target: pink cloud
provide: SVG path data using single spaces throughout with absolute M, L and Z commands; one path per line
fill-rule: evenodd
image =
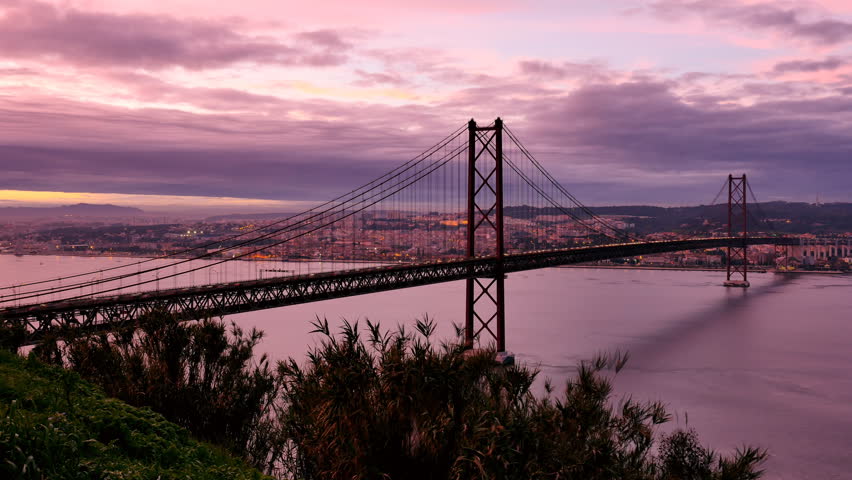
M 66 62 L 83 66 L 105 65 L 158 69 L 175 66 L 191 69 L 217 68 L 240 62 L 248 62 L 289 65 L 330 66 L 345 63 L 350 46 L 338 33 L 328 30 L 312 31 L 296 34 L 290 44 L 271 37 L 246 35 L 236 31 L 225 21 L 183 20 L 163 15 L 117 14 L 84 11 L 53 6 L 46 3 L 7 1 L 0 5 L 0 56 L 8 58 L 25 58 L 60 59 Z
M 850 64 L 850 59 L 833 56 L 828 57 L 814 60 L 810 59 L 785 61 L 777 63 L 773 68 L 773 73 L 781 74 L 795 72 L 812 72 L 836 70 Z
M 791 7 L 784 3 L 760 2 L 750 2 L 746 3 L 730 0 L 656 0 L 646 8 L 651 12 L 662 19 L 675 20 L 687 17 L 699 17 L 714 23 L 742 28 L 766 30 L 817 46 L 834 46 L 852 41 L 852 22 L 829 17 L 815 18 L 814 12 L 803 8 Z
M 522 60 L 518 62 L 518 66 L 520 73 L 531 78 L 544 81 L 551 80 L 576 79 L 587 81 L 601 82 L 612 78 L 613 74 L 603 65 L 596 63 L 562 62 L 553 62 L 537 60 Z
M 798 92 L 807 91 L 813 96 L 834 93 L 828 90 L 837 87 L 843 87 L 852 85 L 850 78 L 852 74 L 852 57 L 845 55 L 833 55 L 814 57 L 804 57 L 800 55 L 791 55 L 759 62 L 755 66 L 755 70 L 761 73 L 765 78 L 770 79 L 781 85 L 795 86 Z
M 407 85 L 411 82 L 404 76 L 395 72 L 367 72 L 356 68 L 355 72 L 359 78 L 355 83 L 355 85 L 368 87 L 380 85 L 387 85 L 400 86 Z
M 653 3 L 657 9 L 673 4 L 674 11 L 654 11 L 661 18 L 690 18 L 666 31 L 660 19 L 642 19 L 629 30 L 630 19 L 621 16 L 606 36 L 624 47 L 627 67 L 615 68 L 611 60 L 586 61 L 540 45 L 560 39 L 557 27 L 538 38 L 536 28 L 561 19 L 512 17 L 491 21 L 486 14 L 505 14 L 505 4 L 429 2 L 412 10 L 391 2 L 348 4 L 324 15 L 318 3 L 264 7 L 238 4 L 254 18 L 239 20 L 217 16 L 220 9 L 237 7 L 212 3 L 206 20 L 181 18 L 183 1 L 166 5 L 124 3 L 94 11 L 45 4 L 0 0 L 0 59 L 15 59 L 0 65 L 0 167 L 5 172 L 0 181 L 10 188 L 90 190 L 107 187 L 140 193 L 249 196 L 318 199 L 362 181 L 407 158 L 473 116 L 485 122 L 502 115 L 535 151 L 544 151 L 550 166 L 568 180 L 605 182 L 629 172 L 713 172 L 728 168 L 777 168 L 802 179 L 812 170 L 838 171 L 852 149 L 844 136 L 852 122 L 842 85 L 829 87 L 793 77 L 831 73 L 838 83 L 848 70 L 835 65 L 842 55 L 810 59 L 799 54 L 775 59 L 754 73 L 695 73 L 704 63 L 665 65 L 635 61 L 644 53 L 616 37 L 619 31 L 683 38 L 694 24 L 703 26 L 701 42 L 721 41 L 713 32 L 720 23 L 747 32 L 771 32 L 762 39 L 771 44 L 772 35 L 787 35 L 813 44 L 835 46 L 845 38 L 843 28 L 814 33 L 826 20 L 843 27 L 843 21 L 776 4 L 696 1 Z M 383 29 L 363 34 L 362 16 Z M 446 37 L 429 30 L 443 19 L 445 24 Z M 732 50 L 729 31 L 724 35 L 726 52 Z M 810 169 L 797 167 L 807 157 Z M 473 35 L 493 31 L 494 37 Z

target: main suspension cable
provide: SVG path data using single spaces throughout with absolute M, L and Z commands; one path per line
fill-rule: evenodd
M 361 207 L 347 212 L 342 216 L 280 241 L 222 260 L 176 273 L 105 290 L 96 292 L 101 295 L 107 293 L 152 283 L 201 270 L 239 259 L 282 244 L 309 234 L 342 220 L 362 211 L 403 190 L 424 178 L 454 159 L 460 152 L 465 150 L 467 146 L 463 145 L 422 170 L 372 196 L 367 199 L 368 203 Z M 93 281 L 84 286 L 93 286 L 109 282 L 119 278 L 125 278 L 159 270 L 162 268 L 153 268 L 121 277 L 114 277 L 106 279 Z M 53 304 L 81 298 L 88 298 L 92 295 L 78 295 L 48 302 L 47 303 Z M 54 289 L 47 293 L 58 293 L 77 289 L 80 287 L 74 287 Z M 177 263 L 185 263 L 218 253 L 214 252 L 209 254 Z M 36 297 L 42 295 L 29 295 L 22 297 L 17 297 L 18 300 Z M 392 192 L 385 194 L 388 190 L 393 190 Z M 382 194 L 377 200 L 373 199 Z
M 56 277 L 44 280 L 4 286 L 0 286 L 1 291 L 77 278 L 136 266 L 159 260 L 175 257 L 247 236 L 276 226 L 335 203 L 341 204 L 349 201 L 359 195 L 375 188 L 377 182 L 388 179 L 393 176 L 395 172 L 408 170 L 426 159 L 439 150 L 447 145 L 457 137 L 466 129 L 466 125 L 461 127 L 422 153 L 389 171 L 376 179 L 321 204 L 299 213 L 281 219 L 260 227 L 234 235 L 161 256 L 150 258 L 127 264 L 65 276 Z M 22 293 L 49 292 L 50 289 L 26 291 Z M 87 286 L 87 282 L 81 282 L 75 286 Z M 16 295 L 2 295 L 0 299 L 11 297 Z M 173 264 L 160 267 L 165 268 Z M 344 198 L 348 199 L 340 202 Z
M 612 225 L 601 217 L 596 214 L 581 202 L 558 182 L 537 160 L 513 132 L 510 128 L 505 127 L 510 138 L 516 145 L 519 149 L 542 174 L 562 193 L 567 197 L 582 210 L 590 216 L 596 219 L 600 223 L 618 235 L 632 241 L 637 240 L 634 236 L 627 232 Z

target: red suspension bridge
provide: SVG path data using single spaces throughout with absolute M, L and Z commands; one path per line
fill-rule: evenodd
M 745 176 L 728 178 L 720 194 L 727 188 L 728 232 L 723 236 L 664 241 L 641 241 L 616 221 L 597 215 L 557 182 L 500 118 L 485 127 L 471 121 L 426 151 L 370 182 L 307 211 L 235 233 L 227 238 L 191 246 L 156 259 L 143 259 L 104 269 L 0 287 L 0 322 L 25 329 L 27 344 L 36 344 L 48 336 L 60 337 L 70 330 L 84 334 L 132 327 L 152 313 L 170 313 L 178 322 L 349 296 L 459 280 L 466 284 L 465 344 L 472 348 L 476 341 L 495 344 L 498 351 L 505 351 L 504 278 L 513 272 L 608 259 L 675 251 L 714 248 L 727 248 L 727 285 L 748 286 L 748 246 L 758 244 L 799 245 L 799 238 L 749 235 L 749 224 L 760 223 L 748 209 L 750 189 Z M 258 269 L 256 257 L 275 258 L 279 268 Z M 302 271 L 320 265 L 318 273 Z

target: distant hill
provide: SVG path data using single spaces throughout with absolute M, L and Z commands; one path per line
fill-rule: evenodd
M 771 231 L 782 233 L 839 233 L 852 232 L 852 203 L 828 203 L 818 205 L 800 202 L 778 202 L 748 204 L 750 221 L 754 230 Z M 589 207 L 594 213 L 601 215 L 623 217 L 625 221 L 635 224 L 638 233 L 685 230 L 696 231 L 711 230 L 727 223 L 727 204 L 722 204 L 682 207 L 632 206 L 613 206 Z M 508 216 L 527 218 L 533 210 L 539 215 L 557 215 L 561 212 L 555 208 L 543 208 L 525 207 L 507 207 L 504 212 Z
M 109 204 L 95 204 L 79 203 L 79 204 L 56 207 L 4 207 L 0 208 L 0 218 L 32 218 L 55 217 L 123 217 L 143 215 L 146 213 L 139 208 L 118 206 Z

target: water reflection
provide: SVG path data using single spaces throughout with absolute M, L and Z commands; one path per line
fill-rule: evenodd
M 565 268 L 511 274 L 506 282 L 507 340 L 519 361 L 541 366 L 542 376 L 551 377 L 557 387 L 572 373 L 577 362 L 601 351 L 628 350 L 631 360 L 616 381 L 617 392 L 639 399 L 664 400 L 677 415 L 677 422 L 683 425 L 687 417 L 705 441 L 725 452 L 745 443 L 767 446 L 772 454 L 766 478 L 847 478 L 852 468 L 852 350 L 852 277 L 756 274 L 750 277 L 751 289 L 722 288 L 723 274 L 715 272 L 596 270 Z M 463 314 L 463 283 L 453 282 L 236 315 L 232 318 L 245 327 L 258 327 L 268 334 L 262 346 L 272 358 L 301 357 L 316 340 L 309 323 L 318 315 L 334 322 L 369 318 L 388 327 L 401 323 L 412 325 L 416 317 L 428 314 L 438 320 L 438 339 L 454 338 L 452 322 L 461 323 Z M 0 256 L 0 280 L 5 284 L 112 266 L 118 259 L 59 257 L 24 257 Z

